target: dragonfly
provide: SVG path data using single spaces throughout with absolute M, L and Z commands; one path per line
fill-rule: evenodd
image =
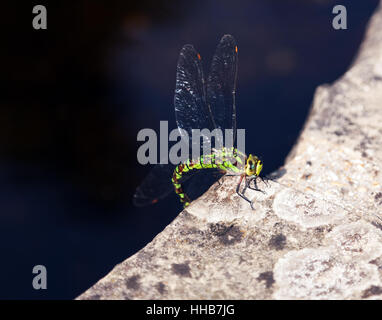
M 198 172 L 214 169 L 218 172 L 217 177 L 226 176 L 238 176 L 238 183 L 235 191 L 240 197 L 248 202 L 253 210 L 253 202 L 244 194 L 248 188 L 254 190 L 264 192 L 258 188 L 256 181 L 258 177 L 265 181 L 260 175 L 263 167 L 263 161 L 258 157 L 251 154 L 247 156 L 235 147 L 237 131 L 236 120 L 236 103 L 235 98 L 238 67 L 238 48 L 233 35 L 224 35 L 218 44 L 212 60 L 209 76 L 205 82 L 200 55 L 191 44 L 184 45 L 180 52 L 177 66 L 174 102 L 176 121 L 179 131 L 187 134 L 191 146 L 193 146 L 192 139 L 193 129 L 207 129 L 211 131 L 215 129 L 231 129 L 233 133 L 233 142 L 232 147 L 213 148 L 209 154 L 204 154 L 194 159 L 189 158 L 176 165 L 172 164 L 156 164 L 136 190 L 133 201 L 136 206 L 145 206 L 155 203 L 164 198 L 174 190 L 178 196 L 185 209 L 192 201 L 183 188 L 184 183 L 192 177 L 198 177 Z M 244 180 L 244 187 L 241 191 L 241 185 Z

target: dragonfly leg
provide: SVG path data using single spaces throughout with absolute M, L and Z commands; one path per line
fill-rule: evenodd
M 240 178 L 239 182 L 236 189 L 236 193 L 242 198 L 245 200 L 250 203 L 251 209 L 254 210 L 252 201 L 248 199 L 245 195 L 245 192 L 246 190 L 249 186 L 248 180 L 246 179 L 244 175 L 243 174 Z M 245 185 L 242 192 L 240 192 L 240 188 L 243 177 L 245 180 Z
M 259 189 L 257 185 L 257 181 L 256 181 L 258 177 L 259 176 L 252 176 L 249 180 L 248 187 L 252 190 L 259 191 L 265 194 L 265 192 L 264 191 Z M 250 184 L 252 180 L 254 184 L 254 187 L 251 187 Z
M 274 181 L 274 179 L 269 177 L 270 176 L 266 176 L 264 177 L 260 176 L 259 178 L 261 179 L 264 184 L 268 187 L 269 185 L 268 181 Z

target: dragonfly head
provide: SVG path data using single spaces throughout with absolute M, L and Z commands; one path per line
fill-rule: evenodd
M 263 163 L 262 162 L 257 156 L 253 156 L 251 153 L 247 158 L 245 168 L 245 172 L 247 176 L 251 176 L 256 175 L 254 176 L 259 176 L 261 171 L 263 167 Z

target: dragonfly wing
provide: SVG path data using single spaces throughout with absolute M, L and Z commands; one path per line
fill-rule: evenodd
M 157 164 L 151 170 L 137 189 L 134 195 L 133 200 L 134 205 L 139 207 L 149 205 L 155 203 L 159 200 L 167 196 L 171 192 L 173 191 L 173 186 L 171 180 L 172 175 L 175 165 L 167 164 Z
M 200 55 L 197 53 L 192 45 L 185 45 L 181 50 L 177 66 L 176 81 L 174 100 L 176 121 L 179 129 L 185 130 L 188 135 L 190 146 L 192 141 L 192 129 L 202 129 L 206 128 L 210 130 L 215 129 L 210 109 L 206 102 L 206 93 L 205 82 L 202 68 Z
M 236 135 L 236 113 L 235 96 L 238 65 L 238 52 L 235 40 L 232 35 L 224 35 L 217 47 L 212 62 L 209 76 L 207 80 L 207 101 L 217 127 L 223 129 L 233 129 L 234 136 L 233 139 L 233 143 L 235 143 Z

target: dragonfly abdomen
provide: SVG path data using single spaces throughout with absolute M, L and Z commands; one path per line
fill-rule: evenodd
M 185 172 L 186 173 L 192 170 L 211 169 L 217 169 L 221 170 L 225 172 L 229 170 L 237 173 L 241 171 L 237 166 L 238 161 L 241 162 L 237 153 L 237 149 L 232 149 L 232 152 L 227 152 L 224 148 L 223 150 L 209 155 L 202 156 L 196 160 L 189 159 L 185 162 L 178 165 L 175 169 L 173 173 L 172 180 L 175 190 L 175 192 L 179 195 L 181 203 L 186 207 L 190 204 L 191 200 L 183 190 L 180 180 Z

